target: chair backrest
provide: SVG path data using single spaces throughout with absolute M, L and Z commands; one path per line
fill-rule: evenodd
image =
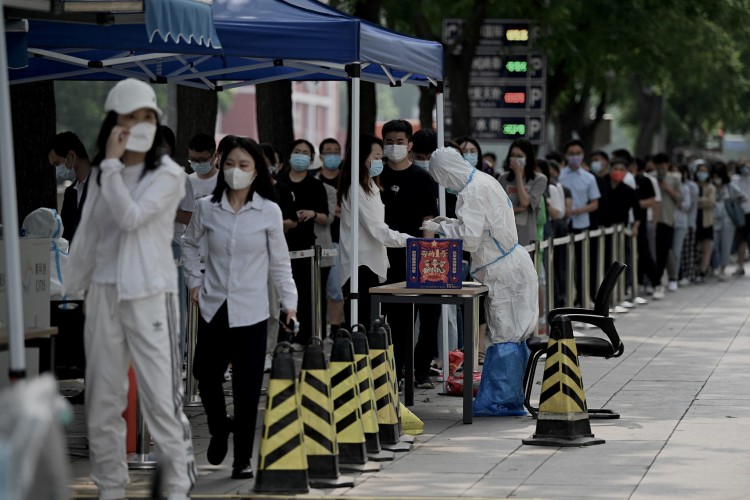
M 627 268 L 627 265 L 618 261 L 614 261 L 609 268 L 603 280 L 598 289 L 594 304 L 594 310 L 596 314 L 603 316 L 608 316 L 612 293 L 622 272 Z

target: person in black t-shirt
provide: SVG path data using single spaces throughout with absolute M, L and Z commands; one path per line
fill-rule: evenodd
M 391 229 L 418 237 L 434 237 L 433 233 L 420 230 L 423 222 L 437 216 L 438 210 L 436 199 L 437 187 L 427 171 L 411 163 L 409 153 L 413 146 L 411 124 L 404 120 L 393 120 L 384 124 L 382 131 L 385 145 L 384 152 L 389 162 L 380 177 L 382 189 L 381 197 L 385 207 L 385 222 Z M 416 308 L 420 313 L 420 323 L 419 338 L 415 351 L 415 387 L 420 388 L 435 388 L 429 377 L 429 369 L 435 350 L 439 312 L 439 306 L 428 306 L 420 305 Z M 391 305 L 382 308 L 387 312 L 394 338 L 394 352 L 396 360 L 397 377 L 401 378 L 404 364 L 405 342 L 410 340 L 405 332 L 410 331 L 411 311 L 408 305 Z M 388 248 L 388 257 L 390 265 L 388 272 L 388 283 L 406 281 L 406 254 L 404 248 Z
M 620 224 L 627 225 L 629 221 L 629 212 L 633 211 L 634 219 L 632 231 L 637 234 L 640 224 L 640 206 L 636 190 L 626 185 L 623 181 L 627 172 L 627 162 L 620 158 L 614 158 L 610 166 L 610 171 L 602 177 L 604 181 L 600 186 L 601 198 L 599 208 L 599 222 L 602 227 Z M 605 270 L 612 263 L 612 240 L 605 237 Z
M 634 159 L 629 163 L 627 157 L 625 160 L 631 173 L 635 173 L 636 189 L 636 193 L 639 201 L 640 211 L 638 215 L 640 230 L 637 235 L 638 251 L 638 282 L 642 283 L 645 275 L 651 283 L 659 283 L 656 267 L 650 252 L 646 228 L 647 228 L 647 209 L 656 205 L 655 192 L 651 180 L 646 177 L 644 173 L 645 168 L 641 168 Z M 635 296 L 637 290 L 633 290 Z
M 313 224 L 326 224 L 328 215 L 328 197 L 322 182 L 308 175 L 307 170 L 314 157 L 315 150 L 311 143 L 303 139 L 298 139 L 291 144 L 288 162 L 290 169 L 280 175 L 278 180 L 292 191 L 298 222 L 296 227 L 289 229 L 286 234 L 289 251 L 314 248 L 316 238 Z M 293 339 L 293 347 L 295 351 L 302 351 L 305 344 L 312 334 L 312 307 L 311 272 L 312 258 L 292 259 L 292 270 L 299 297 L 298 318 L 300 325 L 299 331 Z

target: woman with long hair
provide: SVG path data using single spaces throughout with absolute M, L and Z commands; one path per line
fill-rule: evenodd
M 409 235 L 391 230 L 385 223 L 385 207 L 380 197 L 380 188 L 376 180 L 383 169 L 383 141 L 371 135 L 363 134 L 360 138 L 359 156 L 356 160 L 356 166 L 359 170 L 359 188 L 358 287 L 359 297 L 357 307 L 358 322 L 370 323 L 370 301 L 369 288 L 377 286 L 386 280 L 389 265 L 386 247 L 394 248 L 405 247 Z M 341 258 L 340 279 L 344 291 L 346 324 L 351 326 L 350 288 L 352 249 L 352 176 L 351 151 L 349 151 L 341 173 L 337 198 L 341 208 L 340 244 Z
M 518 243 L 523 246 L 537 240 L 537 218 L 541 200 L 547 187 L 547 177 L 536 171 L 536 163 L 533 145 L 525 139 L 516 139 L 511 145 L 504 163 L 505 171 L 498 179 L 512 202 L 518 234 Z
M 200 200 L 183 239 L 184 264 L 192 301 L 199 306 L 200 314 L 193 372 L 197 380 L 211 435 L 207 456 L 209 463 L 216 465 L 221 464 L 227 454 L 229 433 L 234 431 L 234 458 L 231 477 L 236 480 L 254 477 L 250 462 L 266 352 L 267 320 L 269 316 L 267 282 L 270 271 L 289 320 L 296 320 L 297 296 L 284 234 L 281 209 L 274 201 L 274 193 L 269 171 L 262 153 L 254 141 L 236 137 L 228 146 L 219 163 L 220 174 L 213 195 Z M 227 416 L 223 388 L 224 374 L 230 362 L 232 366 L 232 380 L 235 412 L 233 421 Z M 201 272 L 199 250 L 204 237 L 208 243 L 205 273 Z
M 103 499 L 124 498 L 128 475 L 126 460 L 126 425 L 122 415 L 127 405 L 128 369 L 132 362 L 138 385 L 138 396 L 146 423 L 159 447 L 166 477 L 164 484 L 169 499 L 187 499 L 196 477 L 190 426 L 182 410 L 181 363 L 179 356 L 179 307 L 177 303 L 177 272 L 171 249 L 174 216 L 179 202 L 185 193 L 185 172 L 167 156 L 161 154 L 160 114 L 153 89 L 142 81 L 127 79 L 117 83 L 108 94 L 104 107 L 107 114 L 98 136 L 98 153 L 94 159 L 87 199 L 73 245 L 64 282 L 67 294 L 87 292 L 84 336 L 86 357 L 86 407 L 92 477 Z

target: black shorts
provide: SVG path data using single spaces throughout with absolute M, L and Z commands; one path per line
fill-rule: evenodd
M 745 213 L 745 226 L 736 227 L 736 240 L 738 243 L 744 241 L 750 244 L 750 214 Z
M 714 234 L 713 226 L 703 227 L 699 225 L 696 230 L 696 241 L 713 240 L 713 232 Z

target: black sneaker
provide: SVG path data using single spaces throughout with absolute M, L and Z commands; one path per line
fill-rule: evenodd
M 220 465 L 226 456 L 228 449 L 228 439 L 232 429 L 233 422 L 231 418 L 227 415 L 227 421 L 224 427 L 215 435 L 211 436 L 207 452 L 207 460 L 212 465 Z
M 434 389 L 435 387 L 428 375 L 424 377 L 415 377 L 414 384 L 415 388 L 422 389 Z

